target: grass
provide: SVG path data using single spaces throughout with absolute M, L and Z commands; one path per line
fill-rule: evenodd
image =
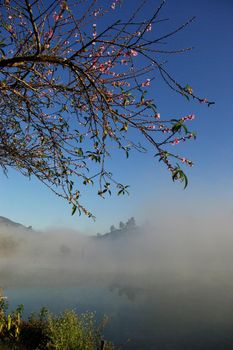
M 113 350 L 114 348 L 111 342 L 103 341 L 102 334 L 106 322 L 106 318 L 97 326 L 95 318 L 95 314 L 88 312 L 78 315 L 75 310 L 67 310 L 57 315 L 53 314 L 44 308 L 37 314 L 33 314 L 26 320 L 22 319 L 23 309 L 22 304 L 12 312 L 8 312 L 8 304 L 4 299 L 0 300 L 0 349 L 3 350 Z

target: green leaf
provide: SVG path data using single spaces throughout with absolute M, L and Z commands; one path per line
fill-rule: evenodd
M 72 214 L 70 215 L 74 215 L 77 209 L 77 205 L 74 204 L 72 208 Z
M 178 167 L 176 168 L 175 168 L 172 174 L 172 180 L 174 181 L 178 180 L 182 182 L 184 182 L 184 188 L 185 190 L 188 184 L 188 179 L 186 175 L 183 171 L 183 170 Z

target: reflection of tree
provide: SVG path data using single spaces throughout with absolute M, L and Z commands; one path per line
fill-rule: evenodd
M 134 302 L 138 293 L 138 289 L 134 287 L 128 286 L 121 286 L 121 285 L 117 283 L 113 283 L 109 288 L 110 292 L 118 291 L 117 292 L 119 296 L 126 296 L 129 301 Z

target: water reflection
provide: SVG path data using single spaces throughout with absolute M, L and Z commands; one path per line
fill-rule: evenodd
M 24 303 L 26 314 L 39 309 L 43 306 L 48 306 L 53 312 L 58 312 L 68 308 L 76 308 L 79 313 L 88 310 L 96 312 L 99 319 L 105 314 L 109 315 L 110 321 L 105 332 L 106 336 L 124 349 L 144 350 L 161 349 L 228 349 L 232 349 L 233 335 L 233 314 L 232 310 L 233 302 L 233 276 L 228 276 L 228 283 L 224 277 L 225 282 L 220 285 L 216 281 L 213 272 L 211 281 L 206 278 L 196 281 L 184 280 L 176 276 L 158 279 L 145 276 L 138 278 L 130 276 L 124 276 L 124 280 L 114 280 L 112 275 L 110 281 L 102 276 L 94 279 L 90 276 L 86 279 L 82 276 L 76 284 L 73 279 L 67 286 L 51 285 L 43 279 L 43 273 L 39 276 L 43 286 L 31 286 L 28 280 L 25 286 L 5 289 L 12 306 L 16 306 L 19 303 Z
M 0 232 L 0 241 L 4 242 L 5 248 L 0 251 L 0 284 L 4 289 L 12 307 L 20 303 L 25 304 L 25 315 L 38 310 L 42 307 L 47 307 L 55 313 L 68 308 L 76 308 L 78 312 L 95 311 L 99 320 L 105 314 L 109 316 L 110 320 L 105 332 L 106 337 L 113 340 L 118 348 L 129 350 L 233 350 L 233 238 L 228 231 L 220 231 L 216 223 L 216 231 L 211 225 L 211 230 L 206 228 L 205 234 L 200 230 L 188 232 L 180 226 L 175 233 L 163 227 L 159 230 L 135 230 L 119 237 L 95 239 L 80 236 L 75 233 L 59 232 L 50 233 Z

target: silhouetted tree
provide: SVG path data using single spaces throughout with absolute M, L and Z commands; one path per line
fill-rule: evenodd
M 125 224 L 121 221 L 119 223 L 119 229 L 122 230 L 125 228 Z
M 110 228 L 110 232 L 112 232 L 116 231 L 116 229 L 114 225 L 111 225 Z
M 127 221 L 126 226 L 127 228 L 131 228 L 131 229 L 136 227 L 136 224 L 135 219 L 136 218 L 132 217 Z

